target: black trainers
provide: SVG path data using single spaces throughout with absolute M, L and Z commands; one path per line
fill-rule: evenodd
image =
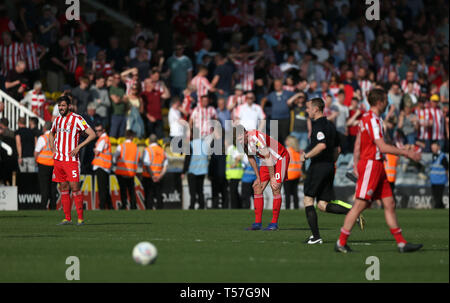
M 336 243 L 335 247 L 335 251 L 338 252 L 344 253 L 348 253 L 352 252 L 352 250 L 348 245 L 342 246 L 339 244 L 339 239 Z
M 323 244 L 323 240 L 319 237 L 317 237 L 317 238 L 312 235 L 304 241 L 306 242 L 304 243 L 312 245 L 315 244 Z
M 399 252 L 402 253 L 409 252 L 413 252 L 418 250 L 424 246 L 421 244 L 406 243 L 402 246 L 398 246 Z

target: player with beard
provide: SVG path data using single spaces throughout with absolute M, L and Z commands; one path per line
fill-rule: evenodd
M 71 97 L 64 95 L 57 99 L 58 108 L 60 115 L 54 120 L 49 137 L 50 146 L 54 154 L 54 167 L 52 180 L 60 184 L 61 201 L 65 218 L 59 225 L 65 225 L 72 224 L 71 217 L 72 202 L 70 196 L 70 189 L 72 192 L 73 201 L 75 204 L 78 217 L 77 225 L 84 225 L 83 212 L 83 197 L 80 188 L 79 180 L 80 178 L 80 169 L 79 150 L 96 138 L 95 132 L 90 128 L 85 120 L 79 115 L 71 112 Z M 79 144 L 79 138 L 82 133 L 87 135 L 86 140 Z

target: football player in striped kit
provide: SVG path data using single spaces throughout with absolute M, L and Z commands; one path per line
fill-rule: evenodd
M 80 169 L 79 150 L 96 138 L 95 132 L 90 128 L 85 120 L 79 115 L 70 111 L 71 101 L 70 97 L 63 95 L 57 101 L 60 115 L 53 122 L 49 137 L 51 148 L 54 153 L 54 167 L 52 181 L 60 183 L 61 201 L 65 218 L 59 225 L 65 225 L 72 224 L 71 217 L 72 202 L 70 196 L 70 190 L 72 191 L 73 201 L 75 204 L 78 217 L 77 225 L 84 225 L 83 212 L 83 197 L 80 188 Z M 83 142 L 79 144 L 79 139 L 81 132 L 89 135 Z

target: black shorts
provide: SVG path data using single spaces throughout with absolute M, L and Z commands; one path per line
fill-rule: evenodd
M 335 199 L 334 189 L 333 187 L 335 171 L 334 164 L 329 162 L 322 162 L 320 163 L 311 163 L 308 169 L 306 179 L 304 183 L 304 195 L 310 197 L 315 198 L 319 201 L 324 201 L 329 202 Z

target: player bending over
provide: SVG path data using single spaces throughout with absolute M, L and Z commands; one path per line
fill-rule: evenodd
M 371 107 L 369 111 L 362 116 L 360 123 L 354 151 L 354 163 L 358 163 L 354 169 L 354 173 L 358 179 L 356 187 L 355 200 L 353 207 L 346 215 L 340 236 L 335 246 L 335 251 L 345 253 L 352 251 L 347 244 L 347 240 L 358 216 L 362 213 L 364 209 L 370 207 L 370 203 L 375 200 L 381 199 L 384 209 L 386 222 L 397 243 L 398 248 L 400 252 L 410 252 L 415 251 L 421 248 L 423 244 L 415 244 L 409 243 L 403 238 L 401 229 L 398 224 L 395 209 L 395 203 L 390 185 L 387 179 L 383 163 L 383 153 L 398 155 L 407 157 L 418 162 L 421 158 L 421 154 L 412 150 L 402 149 L 387 144 L 383 137 L 383 125 L 380 116 L 385 110 L 388 104 L 386 93 L 381 89 L 372 89 L 368 96 L 368 101 Z
M 263 193 L 266 187 L 270 183 L 273 195 L 273 215 L 271 223 L 263 230 L 270 231 L 278 230 L 278 219 L 282 201 L 281 190 L 282 184 L 287 178 L 287 172 L 290 159 L 287 149 L 277 141 L 268 135 L 256 130 L 246 131 L 242 125 L 239 125 L 234 128 L 233 138 L 236 138 L 237 133 L 239 142 L 243 147 L 244 152 L 248 157 L 249 162 L 256 174 L 256 179 L 253 184 L 254 198 L 255 222 L 246 230 L 261 230 L 262 226 L 262 215 L 264 204 L 264 200 Z M 255 156 L 261 159 L 259 170 L 256 161 Z
M 80 190 L 79 178 L 80 173 L 79 150 L 96 138 L 95 133 L 81 116 L 70 111 L 71 99 L 67 96 L 61 96 L 57 101 L 59 111 L 60 115 L 54 121 L 50 133 L 50 146 L 54 153 L 54 160 L 53 181 L 60 184 L 61 201 L 65 218 L 59 225 L 63 225 L 72 224 L 71 217 L 72 202 L 70 196 L 70 189 L 72 192 L 73 200 L 75 204 L 78 217 L 77 225 L 84 225 L 83 214 L 83 197 Z M 84 132 L 89 136 L 79 145 L 79 138 L 81 132 Z

